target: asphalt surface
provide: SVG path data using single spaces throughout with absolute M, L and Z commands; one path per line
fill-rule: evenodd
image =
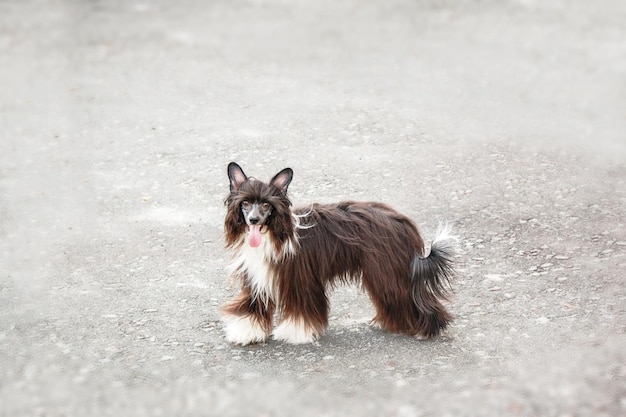
M 626 416 L 626 234 L 624 215 L 626 199 L 626 3 L 619 1 L 315 1 L 2 1 L 0 8 L 0 416 L 500 416 Z M 226 164 L 235 160 L 250 174 L 266 180 L 287 165 L 295 170 L 290 196 L 296 204 L 352 199 L 385 201 L 415 219 L 428 241 L 441 221 L 450 223 L 460 239 L 454 297 L 448 305 L 457 319 L 443 336 L 427 342 L 381 332 L 367 325 L 373 313 L 366 295 L 354 287 L 339 288 L 333 295 L 329 332 L 314 345 L 294 346 L 273 342 L 247 347 L 232 346 L 225 341 L 216 307 L 235 293 L 223 269 L 229 257 L 222 244 L 223 200 L 228 189 Z

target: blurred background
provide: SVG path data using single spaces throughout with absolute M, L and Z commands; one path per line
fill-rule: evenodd
M 328 415 L 424 416 L 428 415 L 611 416 L 626 414 L 624 276 L 626 240 L 623 217 L 626 195 L 626 3 L 617 0 L 540 2 L 535 0 L 247 1 L 3 0 L 0 4 L 0 393 L 0 416 L 215 415 L 223 416 Z M 216 308 L 235 292 L 223 270 L 229 256 L 222 247 L 223 200 L 228 188 L 226 164 L 237 160 L 248 174 L 265 180 L 288 165 L 296 172 L 290 191 L 295 205 L 349 199 L 384 201 L 413 217 L 428 241 L 441 221 L 450 222 L 460 237 L 455 295 L 449 306 L 458 319 L 446 335 L 429 343 L 383 333 L 367 326 L 372 313 L 368 298 L 356 288 L 339 288 L 333 295 L 329 333 L 313 346 L 288 346 L 274 342 L 243 348 L 226 344 Z

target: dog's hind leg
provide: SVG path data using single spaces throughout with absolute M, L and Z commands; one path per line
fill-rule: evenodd
M 394 257 L 388 257 L 385 261 L 373 257 L 363 263 L 362 280 L 362 285 L 368 294 L 376 311 L 376 316 L 372 319 L 371 324 L 391 333 L 401 333 L 413 335 L 422 334 L 423 321 L 427 318 L 422 316 L 413 299 L 411 278 L 408 273 L 408 267 L 404 266 L 409 263 L 408 259 L 410 255 L 406 254 L 399 254 Z
M 226 338 L 229 342 L 242 345 L 265 342 L 272 328 L 272 323 L 275 306 L 271 300 L 263 300 L 253 297 L 249 287 L 244 286 L 238 296 L 221 307 L 222 319 L 225 325 Z
M 407 277 L 406 283 L 392 275 L 388 275 L 365 270 L 362 276 L 362 285 L 368 294 L 375 308 L 376 313 L 374 317 L 371 321 L 371 325 L 391 333 L 410 333 L 414 307 L 410 295 L 409 282 Z

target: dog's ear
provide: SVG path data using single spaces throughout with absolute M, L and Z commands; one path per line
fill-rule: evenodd
M 228 175 L 230 182 L 230 188 L 231 192 L 239 190 L 239 188 L 248 178 L 240 166 L 236 162 L 231 162 L 228 166 Z
M 291 168 L 285 168 L 275 175 L 269 183 L 274 186 L 280 190 L 283 194 L 287 194 L 287 189 L 293 177 L 293 172 Z

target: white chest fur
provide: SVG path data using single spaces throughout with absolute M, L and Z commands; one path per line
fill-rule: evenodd
M 274 299 L 274 274 L 270 265 L 269 259 L 273 258 L 273 251 L 272 244 L 267 234 L 263 233 L 260 245 L 254 249 L 245 241 L 245 237 L 235 252 L 231 263 L 228 267 L 229 273 L 238 275 L 241 274 L 246 276 L 247 283 L 251 287 L 253 298 L 260 299 L 267 303 L 270 299 Z

